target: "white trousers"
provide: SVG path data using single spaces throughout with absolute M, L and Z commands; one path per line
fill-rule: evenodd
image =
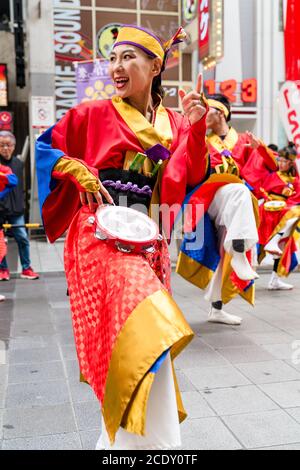
M 232 254 L 232 240 L 244 240 L 245 244 L 245 250 L 248 251 L 255 247 L 258 240 L 258 234 L 250 190 L 244 185 L 235 183 L 226 185 L 218 189 L 208 210 L 209 217 L 213 220 L 217 230 L 219 247 L 221 258 L 220 262 L 208 287 L 206 292 L 205 299 L 211 302 L 220 301 L 222 297 L 221 293 L 222 287 L 222 272 L 224 256 L 224 251 Z
M 181 446 L 180 428 L 178 414 L 175 389 L 172 370 L 170 354 L 168 354 L 156 375 L 151 390 L 148 403 L 146 415 L 146 436 L 139 436 L 128 432 L 121 427 L 117 433 L 115 442 L 111 447 L 103 418 L 102 419 L 102 432 L 97 444 L 96 450 L 133 450 L 144 449 L 148 450 L 155 449 L 169 449 Z
M 293 227 L 299 219 L 296 217 L 293 218 L 287 221 L 286 225 L 283 227 L 280 233 L 282 233 L 281 238 L 283 239 L 288 237 L 291 235 Z

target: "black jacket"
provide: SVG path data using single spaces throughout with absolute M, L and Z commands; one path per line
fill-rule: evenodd
M 0 164 L 10 167 L 12 171 L 18 178 L 18 185 L 13 189 L 9 193 L 6 197 L 0 200 L 0 216 L 16 216 L 24 214 L 24 205 L 23 182 L 23 164 L 18 158 L 14 156 L 8 161 L 0 156 Z

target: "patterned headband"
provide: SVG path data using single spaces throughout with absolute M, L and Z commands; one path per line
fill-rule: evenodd
M 171 39 L 163 44 L 157 36 L 148 30 L 132 25 L 124 25 L 119 31 L 116 41 L 113 47 L 124 44 L 132 45 L 138 47 L 149 55 L 154 58 L 157 57 L 161 59 L 163 67 L 164 68 L 167 58 L 169 52 L 172 47 L 177 44 L 184 41 L 186 34 L 182 27 L 180 27 Z

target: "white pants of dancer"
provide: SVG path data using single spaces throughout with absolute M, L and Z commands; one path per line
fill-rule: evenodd
M 170 354 L 169 353 L 156 375 L 151 390 L 148 403 L 146 415 L 146 436 L 140 436 L 128 432 L 121 427 L 117 433 L 115 443 L 111 447 L 104 421 L 102 418 L 102 433 L 97 443 L 96 450 L 133 450 L 144 449 L 148 450 L 155 449 L 169 449 L 181 446 L 180 428 L 177 407 L 175 389 L 172 370 Z
M 299 218 L 297 217 L 295 217 L 291 219 L 287 221 L 287 222 L 280 232 L 281 236 L 282 239 L 286 238 L 290 236 L 292 232 L 292 230 L 297 221 L 299 221 Z
M 254 212 L 251 194 L 248 188 L 244 184 L 227 184 L 218 190 L 208 210 L 209 217 L 214 221 L 218 234 L 218 238 L 221 260 L 207 289 L 205 299 L 211 302 L 216 302 L 221 300 L 222 278 L 222 272 L 224 256 L 224 250 L 231 254 L 232 252 L 232 240 L 244 240 L 245 244 L 245 250 L 248 251 L 254 247 L 258 241 L 258 234 Z

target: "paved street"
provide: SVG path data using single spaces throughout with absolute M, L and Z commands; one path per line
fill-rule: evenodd
M 263 448 L 300 449 L 300 273 L 290 277 L 296 287 L 292 294 L 276 292 L 270 293 L 266 290 L 269 273 L 262 272 L 257 291 L 257 302 L 255 310 L 239 299 L 228 306 L 228 311 L 243 317 L 242 327 L 230 327 L 206 323 L 207 305 L 199 291 L 174 274 L 173 279 L 174 295 L 196 334 L 194 341 L 176 361 L 178 376 L 189 418 L 182 426 L 183 449 L 259 449 Z M 31 282 L 14 277 L 10 282 L 0 284 L 0 291 L 9 298 L 0 307 L 0 338 L 3 342 L 0 354 L 0 449 L 93 449 L 100 432 L 100 419 L 99 406 L 88 386 L 78 382 L 78 369 L 75 352 L 64 276 L 62 270 L 62 242 L 54 246 L 33 242 L 33 266 L 44 271 L 40 280 Z M 13 245 L 9 245 L 12 270 L 18 270 Z

